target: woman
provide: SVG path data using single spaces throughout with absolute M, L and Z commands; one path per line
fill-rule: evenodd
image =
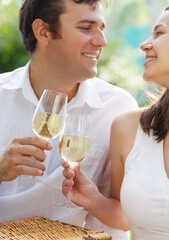
M 133 240 L 169 240 L 169 7 L 167 7 L 157 20 L 151 37 L 141 44 L 141 49 L 146 53 L 145 60 L 143 78 L 147 81 L 153 82 L 167 89 L 157 102 L 148 108 L 122 114 L 116 118 L 112 125 L 111 136 L 111 153 L 112 161 L 111 198 L 107 199 L 101 195 L 95 185 L 77 167 L 74 172 L 69 169 L 67 163 L 62 163 L 65 168 L 64 173 L 66 179 L 63 184 L 63 193 L 66 197 L 69 189 L 72 189 L 72 201 L 79 205 L 84 206 L 85 209 L 90 212 L 105 224 L 114 227 L 126 230 L 130 228 L 132 232 Z M 70 181 L 70 177 L 74 177 L 74 181 Z

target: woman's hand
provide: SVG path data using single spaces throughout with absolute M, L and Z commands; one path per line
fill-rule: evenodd
M 71 191 L 71 199 L 75 204 L 85 208 L 87 210 L 89 210 L 93 202 L 93 200 L 94 202 L 99 194 L 100 196 L 100 194 L 97 187 L 80 169 L 80 164 L 77 165 L 74 169 L 75 170 L 71 170 L 67 162 L 64 161 L 62 165 L 65 169 L 63 170 L 63 174 L 65 178 L 64 182 L 63 180 L 62 191 L 65 197 L 67 197 L 69 191 Z
M 127 219 L 123 212 L 121 208 L 120 201 L 116 199 L 104 197 L 98 190 L 98 189 L 94 183 L 79 169 L 81 165 L 77 165 L 74 169 L 75 170 L 71 170 L 67 162 L 63 162 L 62 166 L 65 168 L 63 172 L 65 179 L 62 186 L 62 191 L 65 197 L 67 197 L 69 191 L 71 190 L 71 199 L 75 204 L 80 206 L 82 207 L 93 215 L 106 225 L 110 226 L 110 227 L 124 230 L 128 230 L 129 228 Z

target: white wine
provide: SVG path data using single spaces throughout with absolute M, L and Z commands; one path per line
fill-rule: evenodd
M 37 112 L 33 118 L 32 123 L 33 130 L 36 134 L 45 138 L 53 138 L 55 137 L 61 132 L 65 125 L 65 116 L 57 114 L 55 114 L 44 112 Z
M 64 160 L 70 162 L 68 161 L 75 162 L 80 162 L 86 158 L 89 154 L 91 150 L 91 138 L 87 137 L 80 137 L 76 136 L 64 135 L 59 143 L 59 150 L 61 155 Z

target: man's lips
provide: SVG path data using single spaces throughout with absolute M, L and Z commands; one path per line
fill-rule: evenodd
M 99 53 L 82 53 L 82 55 L 86 57 L 95 61 L 98 61 L 99 57 Z

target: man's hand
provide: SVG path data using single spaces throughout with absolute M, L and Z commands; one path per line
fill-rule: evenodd
M 14 180 L 17 176 L 21 175 L 25 175 L 40 176 L 42 175 L 45 169 L 44 161 L 46 157 L 44 150 L 50 150 L 52 149 L 52 145 L 47 141 L 39 137 L 35 136 L 27 136 L 29 137 L 16 138 L 5 148 L 0 151 L 0 182 L 5 181 L 9 181 Z
M 62 191 L 64 196 L 66 197 L 68 196 L 68 192 L 71 191 L 71 200 L 76 204 L 83 207 L 87 210 L 91 207 L 90 206 L 95 199 L 96 199 L 99 194 L 99 192 L 97 186 L 80 170 L 80 166 L 79 164 L 73 169 L 75 170 L 71 170 L 67 162 L 64 161 L 62 165 L 65 169 L 63 170 L 63 174 L 65 178 L 64 182 L 63 180 Z

